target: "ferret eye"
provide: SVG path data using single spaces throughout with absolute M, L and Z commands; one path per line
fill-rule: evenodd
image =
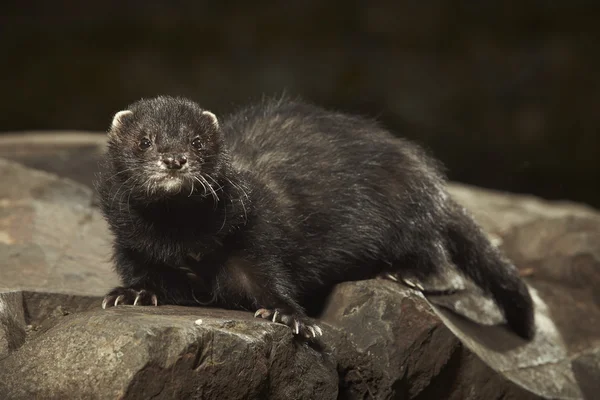
M 192 143 L 191 143 L 193 147 L 197 150 L 201 149 L 202 145 L 200 138 L 196 138 L 194 139 L 193 139 Z
M 152 144 L 150 140 L 147 138 L 143 138 L 139 143 L 139 148 L 143 150 L 145 150 L 149 148 Z

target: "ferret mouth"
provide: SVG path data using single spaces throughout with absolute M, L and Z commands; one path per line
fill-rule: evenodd
M 162 171 L 151 176 L 152 185 L 156 191 L 168 194 L 175 194 L 188 189 L 188 186 L 190 186 L 191 178 L 188 177 L 186 172 L 178 170 L 179 171 Z
M 186 177 L 184 173 L 178 172 L 168 172 L 164 174 L 163 175 L 160 179 L 165 180 L 184 180 Z
M 154 171 L 148 178 L 148 190 L 158 196 L 164 195 L 169 196 L 183 194 L 190 196 L 206 196 L 211 195 L 218 198 L 217 192 L 220 188 L 210 184 L 208 179 L 201 175 L 196 175 L 187 170 L 166 171 L 162 171 Z

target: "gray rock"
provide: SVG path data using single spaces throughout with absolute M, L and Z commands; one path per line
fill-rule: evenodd
M 40 132 L 4 134 L 0 135 L 0 158 L 18 162 L 28 167 L 53 173 L 63 177 L 66 177 L 90 187 L 96 171 L 99 156 L 104 150 L 106 146 L 106 134 L 100 133 L 78 132 L 58 132 L 48 133 Z
M 486 230 L 519 268 L 533 289 L 538 309 L 536 315 L 538 331 L 542 332 L 531 345 L 524 346 L 514 343 L 515 350 L 508 350 L 511 340 L 498 332 L 494 335 L 458 321 L 444 320 L 451 329 L 477 354 L 489 365 L 530 390 L 555 398 L 596 398 L 598 391 L 595 377 L 600 376 L 600 303 L 597 288 L 600 282 L 600 213 L 588 207 L 568 202 L 548 202 L 533 197 L 496 193 L 473 188 L 454 186 L 451 193 L 471 210 Z M 504 344 L 500 350 L 492 342 Z
M 0 262 L 2 266 L 0 288 L 88 295 L 102 295 L 118 281 L 110 263 L 110 241 L 107 227 L 100 214 L 92 205 L 93 191 L 87 187 L 49 173 L 30 169 L 0 158 L 0 174 L 3 180 L 0 190 Z
M 8 354 L 8 353 L 17 349 L 24 343 L 26 334 L 25 329 L 25 317 L 22 305 L 23 301 L 21 292 L 11 291 L 7 292 L 0 292 L 0 360 Z
M 600 375 L 600 303 L 597 290 L 600 261 L 600 214 L 591 208 L 567 202 L 547 202 L 532 197 L 512 195 L 452 184 L 451 194 L 470 209 L 491 237 L 515 262 L 535 293 L 538 325 L 543 333 L 532 343 L 525 346 L 496 327 L 473 326 L 425 300 L 419 294 L 388 281 L 376 280 L 343 283 L 334 289 L 321 316 L 325 333 L 323 349 L 293 343 L 288 328 L 252 319 L 250 313 L 199 308 L 170 307 L 99 310 L 100 296 L 118 282 L 109 263 L 109 238 L 107 228 L 92 204 L 93 192 L 73 179 L 89 185 L 102 143 L 94 134 L 78 142 L 68 135 L 56 140 L 64 146 L 62 160 L 34 145 L 29 157 L 25 146 L 11 158 L 66 175 L 62 178 L 0 159 L 0 173 L 7 184 L 0 186 L 0 286 L 5 288 L 0 295 L 0 398 L 59 398 L 76 393 L 81 397 L 166 398 L 261 398 L 269 394 L 276 398 L 346 398 L 475 399 L 592 398 L 598 391 L 596 377 Z M 78 146 L 97 149 L 88 153 L 77 151 Z M 67 164 L 88 166 L 75 172 Z M 17 141 L 4 148 L 15 148 Z
M 82 398 L 91 399 L 116 398 L 139 399 L 207 398 L 216 399 L 280 398 L 293 399 L 336 399 L 338 389 L 335 359 L 307 346 L 296 346 L 290 328 L 253 318 L 250 313 L 177 307 L 142 308 L 127 306 L 106 310 L 97 309 L 63 316 L 51 329 L 33 339 L 1 361 L 0 376 L 0 399 L 42 398 L 47 399 Z
M 598 379 L 600 376 L 600 349 L 597 348 L 591 351 L 583 353 L 574 357 L 572 363 L 572 367 L 576 378 L 580 385 L 581 390 L 587 399 L 592 399 L 597 397 L 600 392 L 600 380 Z
M 461 343 L 444 325 L 419 294 L 390 281 L 376 280 L 342 283 L 335 288 L 320 319 L 343 332 L 349 342 L 353 343 L 355 353 L 351 359 L 338 358 L 340 365 L 346 367 L 340 375 L 342 392 L 350 398 L 396 398 L 419 399 L 539 399 L 539 397 L 513 384 L 504 377 L 491 369 L 464 347 Z

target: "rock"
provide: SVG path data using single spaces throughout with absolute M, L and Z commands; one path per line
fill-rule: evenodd
M 0 158 L 18 162 L 28 167 L 53 173 L 63 177 L 67 177 L 77 182 L 91 187 L 97 167 L 99 156 L 106 148 L 106 134 L 100 133 L 78 132 L 67 132 L 39 133 L 35 132 L 26 134 L 20 133 L 0 135 Z
M 44 334 L 38 336 L 1 361 L 0 376 L 0 399 L 48 398 L 82 398 L 91 399 L 112 398 L 145 399 L 199 398 L 214 399 L 284 398 L 297 399 L 336 399 L 338 390 L 336 366 L 333 358 L 307 346 L 295 346 L 293 336 L 289 328 L 253 318 L 250 313 L 177 307 L 142 308 L 127 306 L 106 310 L 97 309 L 65 316 Z
M 508 377 L 535 392 L 556 398 L 595 398 L 598 392 L 595 376 L 600 376 L 600 303 L 597 289 L 600 278 L 600 213 L 588 207 L 568 202 L 548 202 L 533 197 L 497 193 L 454 185 L 451 192 L 459 201 L 472 211 L 478 220 L 520 270 L 533 289 L 538 308 L 536 315 L 538 330 L 542 332 L 533 343 L 510 350 L 511 339 L 499 333 L 493 335 L 488 331 L 466 325 L 459 321 L 444 320 L 454 333 L 488 364 Z M 495 348 L 496 343 L 502 343 L 503 348 Z
M 579 353 L 591 348 L 600 348 L 600 297 L 598 289 L 600 285 L 600 226 L 598 218 L 590 218 L 570 216 L 546 220 L 538 220 L 515 227 L 505 239 L 503 247 L 516 263 L 531 276 L 531 280 L 535 281 L 537 290 L 548 306 L 552 315 L 570 352 Z
M 575 356 L 572 362 L 572 365 L 575 376 L 580 385 L 582 391 L 585 395 L 587 399 L 592 399 L 597 397 L 600 392 L 600 380 L 598 380 L 600 368 L 600 350 L 596 348 L 596 350 Z
M 585 205 L 568 201 L 547 201 L 530 195 L 520 195 L 480 188 L 462 184 L 451 183 L 448 188 L 452 196 L 472 213 L 479 224 L 489 233 L 495 236 L 497 240 L 511 235 L 511 230 L 534 221 L 578 217 L 590 220 L 592 224 L 600 222 L 600 214 L 597 210 Z
M 100 296 L 117 282 L 109 262 L 109 233 L 92 202 L 93 194 L 89 187 L 75 183 L 73 177 L 88 185 L 94 171 L 73 171 L 66 164 L 95 166 L 94 153 L 78 153 L 77 144 L 65 145 L 65 161 L 42 152 L 28 158 L 25 145 L 20 154 L 21 161 L 66 174 L 62 178 L 0 159 L 0 173 L 8 184 L 0 186 L 0 285 L 5 287 L 0 296 L 0 398 L 60 397 L 67 393 L 81 392 L 83 397 L 168 397 L 186 396 L 260 398 L 268 393 L 286 398 L 340 398 L 477 399 L 592 398 L 599 389 L 595 377 L 600 376 L 600 339 L 598 283 L 600 214 L 591 208 L 567 202 L 548 202 L 532 197 L 493 192 L 460 185 L 451 185 L 451 194 L 470 209 L 489 235 L 515 262 L 535 293 L 538 326 L 543 334 L 527 347 L 498 330 L 471 326 L 427 302 L 421 295 L 394 283 L 377 279 L 339 284 L 331 294 L 321 316 L 326 335 L 321 348 L 294 344 L 286 327 L 252 319 L 250 313 L 200 308 L 169 307 L 99 310 Z M 218 361 L 194 371 L 196 356 L 212 352 Z M 10 381 L 17 373 L 28 379 Z M 192 324 L 201 318 L 201 327 Z
M 345 367 L 340 375 L 342 392 L 349 398 L 368 398 L 373 395 L 377 398 L 438 399 L 538 399 L 539 397 L 513 384 L 472 355 L 444 325 L 418 293 L 385 279 L 342 283 L 335 288 L 321 317 L 322 320 L 344 332 L 348 341 L 354 344 L 354 351 L 361 356 L 348 360 L 338 358 L 340 365 Z
M 17 349 L 24 343 L 26 334 L 25 329 L 25 317 L 22 302 L 22 293 L 14 291 L 0 292 L 0 360 L 9 353 Z
M 4 182 L 0 187 L 0 262 L 2 266 L 0 288 L 88 295 L 101 295 L 118 282 L 110 264 L 110 240 L 107 227 L 98 210 L 92 206 L 93 193 L 91 189 L 67 179 L 44 172 L 30 169 L 0 158 L 0 174 Z

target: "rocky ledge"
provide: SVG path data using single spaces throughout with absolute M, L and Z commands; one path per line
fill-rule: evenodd
M 163 306 L 142 308 L 127 306 L 103 310 L 99 306 L 103 293 L 117 282 L 109 262 L 109 232 L 95 207 L 90 183 L 97 156 L 104 146 L 102 135 L 54 135 L 51 152 L 40 137 L 19 136 L 0 139 L 0 174 L 3 178 L 0 194 L 0 399 L 126 398 L 280 399 L 594 399 L 600 389 L 600 298 L 596 289 L 600 283 L 600 212 L 572 203 L 545 202 L 532 197 L 503 194 L 452 184 L 452 195 L 471 210 L 493 240 L 512 258 L 531 287 L 536 300 L 536 321 L 540 333 L 534 342 L 523 345 L 494 327 L 476 327 L 427 302 L 420 294 L 389 281 L 375 280 L 343 283 L 334 289 L 320 318 L 325 333 L 321 342 L 309 344 L 296 341 L 287 327 L 252 318 L 250 313 L 218 309 Z

